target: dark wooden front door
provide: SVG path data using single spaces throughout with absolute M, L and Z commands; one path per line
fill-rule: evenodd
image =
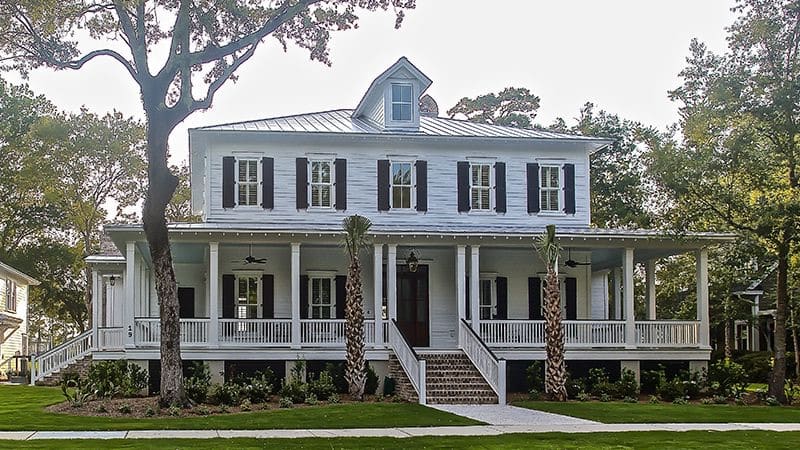
M 178 287 L 179 313 L 179 318 L 195 318 L 195 289 L 186 287 Z
M 397 265 L 397 323 L 400 330 L 409 342 L 412 347 L 429 347 L 429 281 L 427 265 L 419 265 L 416 272 L 411 272 L 406 265 Z

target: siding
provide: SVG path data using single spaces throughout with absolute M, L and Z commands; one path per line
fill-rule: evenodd
M 20 326 L 9 335 L 9 331 L 5 331 L 6 339 L 0 343 L 0 360 L 4 360 L 15 355 L 16 353 L 23 354 L 23 334 L 27 335 L 27 330 L 28 320 L 27 316 L 28 296 L 28 286 L 18 284 L 16 290 L 17 300 L 16 313 L 6 312 L 23 320 Z M 5 275 L 0 274 L 0 276 L 5 278 Z M 5 310 L 5 304 L 1 307 Z

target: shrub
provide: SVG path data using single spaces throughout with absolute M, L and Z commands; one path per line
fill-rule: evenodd
M 248 399 L 243 399 L 240 405 L 240 409 L 243 411 L 251 411 L 252 407 L 251 401 Z
M 131 412 L 131 406 L 127 404 L 124 404 L 120 405 L 118 410 L 120 414 L 130 414 Z
M 394 378 L 387 376 L 384 378 L 383 391 L 383 396 L 394 396 L 396 389 L 396 382 Z
M 337 393 L 333 393 L 328 399 L 329 402 L 335 404 L 341 403 L 340 402 L 341 400 L 339 394 Z
M 155 411 L 152 407 L 148 407 L 145 412 L 145 416 L 147 417 L 151 417 L 155 415 Z
M 684 395 L 691 399 L 695 399 L 699 397 L 705 385 L 704 375 L 699 372 L 693 372 L 683 371 L 679 374 L 679 378 L 682 382 L 684 386 Z
M 577 398 L 581 393 L 585 393 L 587 391 L 586 386 L 586 381 L 581 378 L 577 378 L 573 379 L 568 373 L 568 376 L 566 386 L 568 397 L 573 398 Z
M 663 379 L 657 390 L 657 395 L 662 399 L 666 401 L 672 401 L 679 398 L 683 399 L 685 394 L 683 382 L 679 378 L 674 378 L 670 380 Z
M 656 370 L 641 371 L 641 380 L 640 389 L 642 393 L 651 394 L 656 394 L 659 386 L 667 378 L 663 368 Z
M 688 404 L 688 401 L 684 398 L 678 397 L 680 398 L 675 398 L 672 402 L 672 404 L 677 405 L 684 405 Z
M 314 395 L 318 400 L 327 400 L 332 394 L 336 393 L 336 387 L 331 376 L 327 371 L 324 371 L 319 374 L 317 378 L 308 383 L 307 392 Z
M 306 397 L 308 390 L 308 386 L 304 383 L 300 382 L 296 378 L 284 383 L 280 391 L 280 397 L 288 398 L 294 403 L 303 403 Z
M 366 375 L 365 390 L 365 394 L 373 395 L 377 392 L 378 386 L 378 377 L 372 367 L 368 363 L 366 366 L 367 371 Z
M 108 398 L 120 395 L 127 397 L 135 396 L 142 390 L 146 388 L 148 383 L 148 377 L 147 372 L 136 364 L 129 363 L 125 360 L 115 360 L 113 361 L 101 361 L 93 363 L 89 368 L 88 372 L 88 376 L 89 383 L 93 385 L 97 396 Z
M 195 403 L 202 403 L 206 402 L 211 384 L 211 375 L 207 364 L 199 361 L 194 361 L 190 364 L 187 376 L 184 380 L 184 390 L 186 395 L 189 400 Z
M 527 386 L 528 390 L 534 389 L 538 391 L 543 391 L 544 387 L 543 368 L 541 361 L 534 361 L 527 367 L 526 372 L 526 376 Z
M 273 390 L 273 387 L 270 374 L 259 372 L 247 381 L 247 383 L 241 386 L 241 396 L 244 397 L 252 403 L 263 403 L 269 400 Z
M 649 398 L 648 402 L 651 404 L 657 404 L 661 402 L 661 400 L 659 396 L 657 395 L 651 395 Z
M 241 400 L 242 389 L 239 385 L 232 383 L 228 383 L 224 384 L 213 384 L 209 390 L 208 401 L 214 405 L 220 405 L 231 406 L 239 404 Z
M 600 396 L 603 394 L 607 394 L 611 395 L 613 389 L 609 377 L 604 368 L 591 368 L 588 373 L 587 382 L 588 391 L 594 396 Z
M 638 399 L 631 397 L 627 396 L 623 398 L 622 401 L 626 403 L 638 403 Z
M 613 399 L 612 398 L 609 394 L 604 393 L 600 395 L 599 400 L 602 402 L 609 402 Z
M 174 406 L 170 406 L 168 410 L 168 414 L 172 416 L 180 416 L 181 411 L 180 407 L 173 405 Z
M 78 378 L 68 378 L 61 381 L 61 388 L 62 394 L 71 407 L 76 408 L 82 406 L 91 399 L 95 390 L 93 386 L 86 380 Z
M 749 382 L 760 383 L 768 383 L 773 364 L 773 356 L 771 352 L 751 352 L 743 355 L 736 360 L 743 368 Z
M 719 395 L 717 395 L 711 398 L 714 404 L 727 404 L 729 399 L 725 396 Z
M 617 382 L 615 388 L 616 395 L 626 398 L 637 398 L 639 394 L 639 383 L 637 382 L 635 372 L 626 368 L 622 370 L 620 378 Z
M 578 401 L 585 402 L 591 400 L 591 396 L 588 394 L 584 392 L 582 392 L 576 397 Z
M 711 398 L 704 398 L 699 402 L 704 405 L 710 405 L 714 404 L 714 400 Z
M 317 396 L 313 393 L 309 393 L 304 400 L 304 404 L 305 403 L 312 406 L 318 404 L 318 400 Z
M 199 406 L 194 410 L 197 415 L 206 416 L 211 414 L 211 410 L 208 407 L 204 406 Z
M 96 412 L 99 413 L 106 413 L 108 412 L 107 408 L 103 405 L 101 404 L 96 408 Z
M 528 399 L 533 401 L 537 401 L 541 399 L 541 393 L 535 389 L 531 389 L 528 393 Z
M 290 408 L 293 406 L 293 402 L 291 398 L 287 397 L 281 397 L 279 401 L 279 407 L 282 408 Z
M 728 397 L 734 397 L 744 392 L 747 382 L 747 377 L 743 367 L 739 364 L 728 359 L 724 359 L 716 362 L 710 366 L 708 373 L 708 386 L 711 392 L 717 395 L 724 395 Z
M 765 401 L 765 404 L 769 406 L 780 406 L 780 402 L 778 401 L 776 397 L 772 396 L 768 396 Z
M 331 377 L 336 388 L 336 392 L 341 394 L 349 392 L 349 387 L 345 377 L 345 364 L 342 362 L 332 363 L 334 362 L 330 362 L 326 364 L 324 371 L 328 373 Z

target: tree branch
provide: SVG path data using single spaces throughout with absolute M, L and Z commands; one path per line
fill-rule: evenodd
M 139 82 L 138 75 L 135 69 L 129 61 L 125 59 L 122 55 L 115 51 L 110 49 L 102 49 L 100 50 L 96 50 L 86 54 L 78 60 L 63 62 L 53 61 L 53 64 L 60 68 L 71 69 L 76 70 L 81 68 L 85 64 L 96 57 L 101 56 L 110 56 L 119 62 L 129 73 L 133 77 L 135 81 Z

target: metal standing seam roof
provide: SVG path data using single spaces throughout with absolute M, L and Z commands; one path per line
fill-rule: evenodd
M 359 118 L 352 117 L 353 109 L 339 109 L 335 110 L 215 125 L 196 128 L 192 130 L 213 131 L 295 132 L 305 133 L 369 134 L 374 135 L 404 135 L 456 137 L 509 138 L 597 141 L 610 142 L 610 139 L 538 130 L 477 123 L 464 120 L 436 117 L 421 116 L 419 131 L 400 131 L 382 128 Z

